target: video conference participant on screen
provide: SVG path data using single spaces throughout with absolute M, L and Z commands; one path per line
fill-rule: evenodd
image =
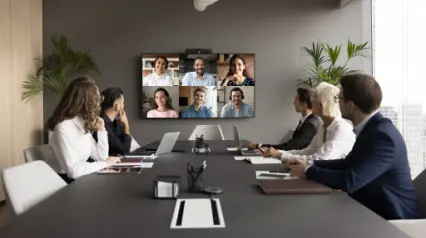
M 201 57 L 197 57 L 194 62 L 193 66 L 195 71 L 186 73 L 182 80 L 182 86 L 216 86 L 216 81 L 214 77 L 212 75 L 205 72 L 205 60 Z
M 171 100 L 168 91 L 165 89 L 160 87 L 154 92 L 154 96 L 153 109 L 150 110 L 147 114 L 147 118 L 178 118 L 178 116 L 171 105 Z
M 243 102 L 244 97 L 244 93 L 242 89 L 238 87 L 231 89 L 229 99 L 232 101 L 228 103 L 222 108 L 221 115 L 222 118 L 233 117 L 253 117 L 253 111 L 252 106 Z
M 249 77 L 247 72 L 246 69 L 246 62 L 244 58 L 242 56 L 238 55 L 233 55 L 229 62 L 229 71 L 226 78 L 223 81 L 221 85 L 224 86 L 255 86 L 255 80 Z
M 166 57 L 162 56 L 157 56 L 159 57 L 156 57 L 154 62 L 155 68 L 155 72 L 152 73 L 147 76 L 145 80 L 143 80 L 143 86 L 174 86 L 173 81 L 169 75 L 167 75 L 168 61 Z
M 194 98 L 194 102 L 193 104 L 188 106 L 182 110 L 181 114 L 181 118 L 212 118 L 213 116 L 211 109 L 207 108 L 204 104 L 205 93 L 205 89 L 200 87 L 199 87 L 194 90 L 193 96 Z

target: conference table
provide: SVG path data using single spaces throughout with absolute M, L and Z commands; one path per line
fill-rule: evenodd
M 283 165 L 255 165 L 233 159 L 237 152 L 230 152 L 225 147 L 233 145 L 233 141 L 207 141 L 212 151 L 208 154 L 196 154 L 191 152 L 194 141 L 178 141 L 174 149 L 182 149 L 184 153 L 169 153 L 156 158 L 153 168 L 145 169 L 139 174 L 130 174 L 106 175 L 94 174 L 83 176 L 23 214 L 15 218 L 0 230 L 0 238 L 41 237 L 46 238 L 91 237 L 113 238 L 124 237 L 234 237 L 255 238 L 262 237 L 335 237 L 356 238 L 363 237 L 386 238 L 409 237 L 388 222 L 342 192 L 335 192 L 328 194 L 282 195 L 266 195 L 259 189 L 255 174 L 255 170 L 276 169 Z M 176 202 L 172 199 L 153 199 L 153 180 L 160 175 L 181 175 L 180 192 L 179 198 L 211 198 L 208 194 L 188 193 L 186 179 L 187 162 L 198 166 L 205 160 L 208 165 L 204 173 L 204 185 L 222 188 L 224 193 L 213 196 L 220 200 L 225 222 L 225 228 L 195 229 L 170 229 L 171 221 Z M 150 146 L 156 146 L 157 142 Z

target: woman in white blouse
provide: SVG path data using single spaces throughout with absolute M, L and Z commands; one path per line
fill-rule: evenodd
M 271 148 L 265 151 L 264 156 L 269 156 L 281 159 L 282 161 L 286 161 L 289 158 L 296 158 L 308 160 L 315 160 L 338 159 L 343 158 L 351 151 L 356 138 L 355 134 L 353 132 L 353 127 L 351 123 L 341 117 L 338 100 L 339 88 L 333 85 L 323 82 L 315 88 L 312 99 L 313 109 L 313 113 L 321 117 L 323 124 L 319 129 L 317 134 L 308 146 L 302 150 L 278 151 L 273 148 Z
M 52 147 L 62 170 L 57 172 L 68 183 L 81 176 L 95 172 L 105 168 L 120 161 L 118 157 L 108 157 L 108 143 L 107 132 L 104 126 L 104 122 L 99 116 L 101 99 L 98 88 L 93 80 L 85 77 L 74 79 L 66 90 L 64 95 L 55 110 L 52 116 L 48 119 L 47 124 L 48 129 L 52 131 L 49 143 Z M 92 135 L 97 130 L 98 142 L 95 141 Z M 87 162 L 89 157 L 96 161 L 92 163 Z
M 167 75 L 166 71 L 168 67 L 168 61 L 166 57 L 162 56 L 158 56 L 155 60 L 154 62 L 155 68 L 155 72 L 152 73 L 147 76 L 143 81 L 143 86 L 174 86 L 173 81 L 169 75 Z

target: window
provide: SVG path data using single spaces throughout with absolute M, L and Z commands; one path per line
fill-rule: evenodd
M 425 71 L 426 67 L 426 29 L 423 25 L 426 21 L 426 0 L 372 0 L 373 21 L 373 74 L 381 85 L 384 94 L 381 111 L 385 116 L 390 118 L 400 131 L 406 142 L 411 173 L 413 178 L 426 168 L 426 75 Z

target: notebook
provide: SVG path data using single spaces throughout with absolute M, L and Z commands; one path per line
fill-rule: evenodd
M 302 179 L 275 179 L 271 180 L 258 180 L 258 184 L 265 194 L 269 195 L 292 194 L 320 194 L 331 193 L 332 189 L 320 183 L 313 181 Z
M 140 166 L 138 168 L 137 166 L 133 167 L 129 166 L 129 167 L 122 166 L 124 167 L 111 167 L 103 169 L 97 172 L 97 174 L 136 174 L 140 173 L 142 169 Z
M 249 156 L 251 157 L 245 156 L 235 156 L 235 160 L 243 160 L 248 162 L 252 164 L 282 164 L 282 163 L 279 159 L 271 158 L 267 158 L 260 156 Z

